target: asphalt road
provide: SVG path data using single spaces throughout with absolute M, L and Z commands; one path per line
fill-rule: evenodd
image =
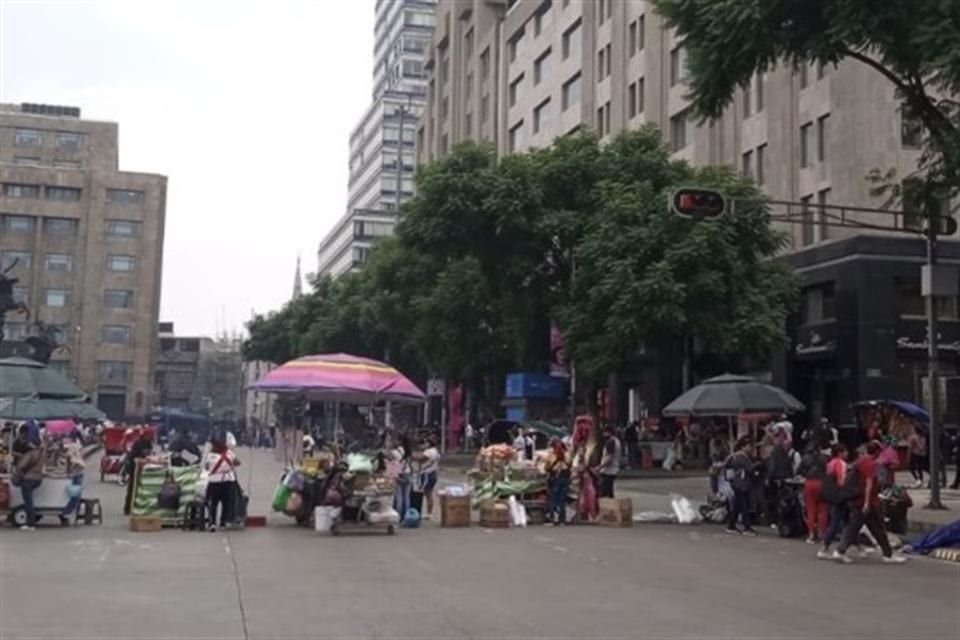
M 813 559 L 811 546 L 768 536 L 753 539 L 727 535 L 711 526 L 646 525 L 628 529 L 577 527 L 516 530 L 442 529 L 433 524 L 392 537 L 380 534 L 320 537 L 280 516 L 271 516 L 269 527 L 225 534 L 170 532 L 134 534 L 119 513 L 122 489 L 92 481 L 88 490 L 104 499 L 108 521 L 102 526 L 22 532 L 0 529 L 0 639 L 53 638 L 843 638 L 951 639 L 960 638 L 960 565 L 921 559 L 897 567 L 871 560 L 845 567 Z M 243 476 L 253 489 L 253 512 L 263 513 L 279 469 L 265 453 L 240 452 L 254 467 Z

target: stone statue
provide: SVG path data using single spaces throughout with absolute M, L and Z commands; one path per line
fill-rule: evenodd
M 17 312 L 25 315 L 29 321 L 30 315 L 29 309 L 23 302 L 19 302 L 14 299 L 14 287 L 18 279 L 7 275 L 16 265 L 19 260 L 15 260 L 6 270 L 0 272 L 0 341 L 3 341 L 3 330 L 5 322 L 5 316 L 8 311 Z
M 58 334 L 57 327 L 49 326 L 39 320 L 34 323 L 37 335 L 27 338 L 25 342 L 32 348 L 31 359 L 45 365 L 49 364 L 52 355 L 64 347 L 59 345 Z

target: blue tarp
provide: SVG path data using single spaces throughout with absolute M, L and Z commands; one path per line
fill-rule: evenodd
M 929 413 L 923 408 L 910 402 L 902 401 L 889 401 L 891 405 L 895 406 L 904 413 L 925 424 L 929 424 Z
M 914 541 L 910 542 L 911 550 L 916 553 L 923 554 L 927 554 L 938 548 L 960 548 L 960 518 L 958 520 L 934 530 L 926 534 Z

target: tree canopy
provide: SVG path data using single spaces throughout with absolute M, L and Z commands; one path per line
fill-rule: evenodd
M 960 2 L 938 0 L 911 0 L 907 2 L 862 0 L 653 0 L 656 9 L 684 41 L 688 54 L 688 81 L 693 109 L 703 118 L 718 118 L 733 99 L 738 88 L 747 85 L 755 72 L 771 70 L 777 64 L 799 65 L 813 62 L 831 66 L 849 58 L 869 67 L 890 81 L 904 105 L 905 115 L 919 119 L 925 127 L 925 152 L 918 167 L 930 190 L 944 196 L 956 196 L 960 190 L 960 104 L 956 99 L 960 94 Z
M 378 243 L 364 269 L 337 279 L 314 278 L 311 292 L 272 314 L 251 320 L 245 357 L 279 362 L 304 353 L 340 350 L 389 360 L 412 375 L 432 375 L 467 384 L 482 399 L 494 400 L 501 376 L 510 371 L 543 371 L 548 360 L 550 323 L 559 324 L 580 376 L 597 381 L 647 347 L 675 338 L 696 339 L 703 349 L 722 356 L 741 354 L 762 358 L 785 339 L 785 320 L 796 297 L 796 285 L 786 265 L 774 259 L 785 239 L 769 227 L 768 213 L 756 188 L 727 169 L 693 170 L 684 162 L 672 161 L 658 131 L 650 127 L 625 133 L 604 146 L 589 132 L 557 140 L 550 148 L 497 158 L 492 148 L 471 142 L 458 146 L 447 157 L 418 170 L 416 196 L 403 205 L 395 236 Z M 691 181 L 757 202 L 710 223 L 696 223 L 668 213 L 669 190 Z

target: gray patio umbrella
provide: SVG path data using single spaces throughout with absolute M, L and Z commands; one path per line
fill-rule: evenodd
M 724 374 L 707 380 L 684 393 L 664 408 L 662 412 L 663 416 L 692 416 L 713 417 L 734 416 L 750 413 L 789 413 L 804 410 L 804 405 L 788 392 L 746 376 Z
M 13 420 L 27 420 L 31 419 L 42 420 L 67 419 L 92 420 L 106 420 L 106 415 L 96 407 L 85 402 L 51 399 L 9 397 L 0 399 L 0 419 Z
M 22 397 L 27 398 L 33 397 L 45 399 L 86 400 L 87 394 L 66 377 L 54 369 L 29 359 L 13 357 L 0 360 L 0 398 Z

